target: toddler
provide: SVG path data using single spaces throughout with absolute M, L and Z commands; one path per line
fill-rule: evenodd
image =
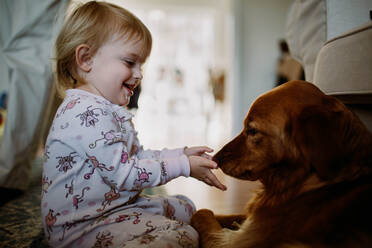
M 144 150 L 140 145 L 131 120 L 133 115 L 124 108 L 129 102 L 134 90 L 140 83 L 142 78 L 141 67 L 150 53 L 152 42 L 151 34 L 141 21 L 128 11 L 112 4 L 92 1 L 78 7 L 66 21 L 56 41 L 56 75 L 59 93 L 64 94 L 64 100 L 57 111 L 46 142 L 42 184 L 42 209 L 43 223 L 46 237 L 51 247 L 136 247 L 144 245 L 148 247 L 198 247 L 198 234 L 188 223 L 195 209 L 194 204 L 184 196 L 153 196 L 141 194 L 142 189 L 160 185 L 180 176 L 192 176 L 222 190 L 226 189 L 210 170 L 218 167 L 208 154 L 212 149 L 203 146 L 160 151 Z

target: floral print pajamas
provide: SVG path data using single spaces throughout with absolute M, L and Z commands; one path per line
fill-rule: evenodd
M 143 150 L 139 143 L 131 120 L 133 115 L 124 108 L 111 103 L 102 97 L 77 89 L 66 90 L 66 97 L 56 113 L 45 147 L 42 186 L 42 211 L 44 230 L 51 247 L 137 247 L 143 245 L 147 247 L 197 247 L 199 234 L 188 224 L 195 209 L 194 204 L 184 196 L 148 196 L 141 194 L 142 189 L 161 185 L 179 176 L 189 176 L 190 170 L 188 158 L 181 149 L 164 149 L 160 151 Z

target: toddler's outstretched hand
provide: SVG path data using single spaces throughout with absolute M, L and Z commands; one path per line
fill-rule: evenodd
M 196 156 L 201 156 L 210 160 L 212 160 L 212 156 L 211 156 L 205 153 L 208 153 L 213 152 L 213 149 L 210 148 L 205 146 L 199 146 L 195 147 L 186 147 L 184 150 L 184 152 L 188 157 L 193 155 Z
M 190 164 L 190 176 L 202 181 L 209 185 L 214 186 L 222 190 L 227 190 L 226 186 L 222 184 L 212 172 L 211 169 L 217 169 L 217 163 L 212 160 L 210 155 L 206 154 L 206 152 L 212 152 L 214 151 L 210 148 L 202 146 L 203 147 L 195 147 L 185 148 L 184 153 L 188 156 Z

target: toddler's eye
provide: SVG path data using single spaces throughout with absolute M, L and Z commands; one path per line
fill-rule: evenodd
M 128 59 L 122 59 L 123 62 L 127 64 L 127 65 L 131 67 L 134 66 L 136 62 L 132 60 Z

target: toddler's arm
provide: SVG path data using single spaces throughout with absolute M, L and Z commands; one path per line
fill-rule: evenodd
M 127 111 L 122 108 L 118 108 L 111 112 L 104 103 L 89 100 L 83 101 L 80 98 L 80 102 L 73 108 L 63 112 L 55 121 L 54 125 L 55 129 L 52 140 L 59 141 L 57 145 L 53 145 L 53 148 L 56 152 L 56 156 L 52 158 L 51 163 L 58 164 L 58 159 L 62 159 L 73 156 L 73 161 L 70 167 L 66 167 L 66 174 L 76 173 L 75 177 L 81 178 L 81 180 L 96 180 L 104 183 L 121 191 L 138 191 L 144 188 L 164 184 L 174 178 L 181 176 L 190 176 L 190 167 L 188 157 L 183 153 L 183 149 L 173 151 L 165 150 L 156 155 L 154 152 L 152 156 L 144 156 L 137 141 L 135 131 L 130 120 L 131 116 Z M 172 154 L 172 156 L 165 156 L 168 154 Z
M 141 148 L 138 154 L 141 158 L 151 158 L 156 156 L 160 158 L 176 158 L 184 154 L 188 157 L 190 165 L 190 176 L 191 176 L 206 183 L 211 186 L 214 186 L 222 190 L 227 190 L 226 186 L 221 183 L 216 176 L 212 173 L 211 169 L 216 169 L 217 165 L 207 153 L 214 152 L 211 148 L 204 146 L 200 146 L 196 147 L 189 147 L 174 149 L 164 149 L 160 151 L 148 150 L 142 150 Z
M 140 148 L 137 154 L 138 158 L 143 159 L 159 158 L 157 159 L 166 158 L 175 158 L 180 156 L 184 154 L 184 148 L 169 149 L 165 148 L 161 150 L 157 150 L 147 149 L 145 150 L 141 147 L 143 146 L 138 145 Z M 137 142 L 139 145 L 138 139 Z

